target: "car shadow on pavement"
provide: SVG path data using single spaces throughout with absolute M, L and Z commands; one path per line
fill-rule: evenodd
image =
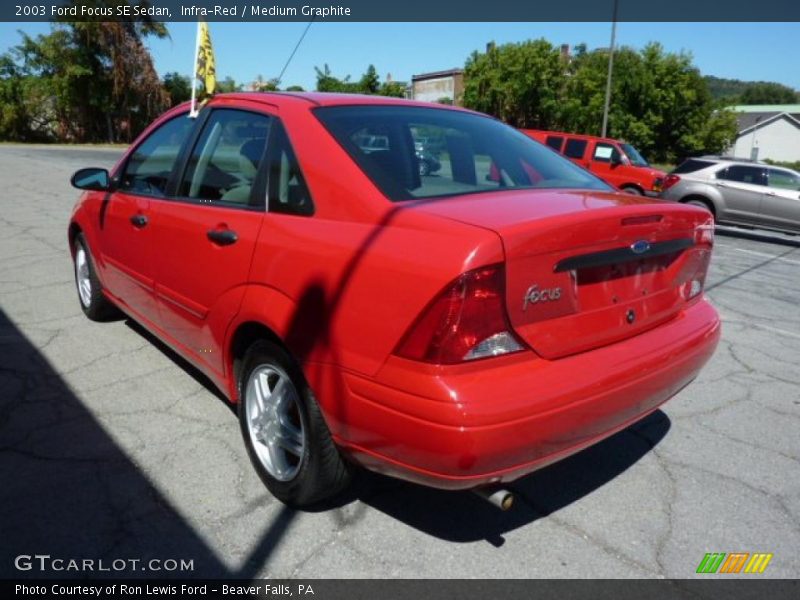
M 581 499 L 607 483 L 632 466 L 661 441 L 670 429 L 671 423 L 665 412 L 658 410 L 611 437 L 575 455 L 538 471 L 506 486 L 516 494 L 515 505 L 509 512 L 502 512 L 475 494 L 464 491 L 444 491 L 410 483 L 363 470 L 359 471 L 353 486 L 338 497 L 310 508 L 309 513 L 334 510 L 357 501 L 382 512 L 409 526 L 446 541 L 463 542 L 486 540 L 497 546 L 503 545 L 503 534 L 527 525 Z M 128 318 L 127 325 L 158 348 L 167 357 L 210 391 L 235 413 L 235 408 L 203 374 L 143 327 Z M 290 520 L 296 512 L 286 509 L 286 514 L 275 523 Z
M 611 481 L 632 466 L 660 442 L 670 429 L 671 423 L 665 412 L 659 410 L 607 439 L 579 453 L 505 486 L 516 495 L 514 506 L 507 512 L 501 511 L 473 493 L 436 490 L 370 473 L 363 473 L 354 487 L 353 495 L 364 503 L 429 535 L 452 542 L 469 542 L 486 540 L 498 547 L 504 543 L 503 534 L 530 524 L 583 498 Z
M 0 309 L 0 498 L 0 578 L 73 578 L 122 577 L 249 578 L 256 577 L 297 513 L 281 506 L 268 523 L 261 524 L 264 529 L 240 568 L 230 569 L 135 463 L 122 450 L 41 353 Z M 14 568 L 18 556 L 46 555 L 65 560 L 61 567 L 66 568 L 70 559 L 95 561 L 89 570 L 39 570 L 37 558 L 19 563 L 34 565 L 28 571 Z M 144 570 L 152 559 L 163 561 L 167 559 L 194 561 L 192 571 Z M 100 571 L 99 559 L 111 571 Z M 136 564 L 111 561 L 141 560 Z

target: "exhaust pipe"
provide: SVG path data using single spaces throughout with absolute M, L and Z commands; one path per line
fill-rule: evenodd
M 487 487 L 481 487 L 473 490 L 474 493 L 497 508 L 503 511 L 507 511 L 512 508 L 514 501 L 514 494 L 509 490 L 501 488 Z

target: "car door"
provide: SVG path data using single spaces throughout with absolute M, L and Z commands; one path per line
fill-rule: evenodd
M 766 183 L 766 171 L 764 167 L 756 165 L 731 165 L 716 172 L 713 182 L 724 199 L 724 214 L 717 216 L 725 220 L 729 220 L 753 223 L 761 222 L 760 208 Z
M 760 210 L 763 222 L 768 225 L 784 229 L 800 229 L 800 175 L 789 170 L 774 168 L 767 168 L 767 187 L 764 193 Z
M 217 372 L 222 372 L 222 344 L 226 326 L 238 310 L 248 277 L 252 257 L 266 207 L 266 182 L 260 170 L 273 117 L 261 112 L 228 107 L 209 109 L 191 150 L 186 153 L 181 178 L 177 181 L 173 197 L 153 201 L 152 210 L 158 221 L 154 242 L 155 294 L 159 308 L 162 329 L 181 349 Z
M 182 147 L 188 139 L 195 122 L 183 113 L 160 124 L 131 151 L 114 176 L 114 189 L 106 198 L 101 209 L 98 233 L 100 240 L 99 246 L 105 286 L 137 318 L 153 323 L 157 322 L 158 312 L 154 295 L 153 248 L 154 216 L 151 210 L 152 199 L 165 197 L 170 178 Z
M 594 144 L 594 148 L 591 151 L 591 163 L 590 170 L 607 182 L 616 187 L 618 187 L 627 182 L 623 172 L 625 167 L 622 163 L 622 155 L 620 151 L 614 144 L 599 141 Z

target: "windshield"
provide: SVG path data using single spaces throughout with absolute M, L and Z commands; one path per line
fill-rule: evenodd
M 625 153 L 629 159 L 632 165 L 637 166 L 644 167 L 648 167 L 649 164 L 645 158 L 640 154 L 636 148 L 631 145 L 627 143 L 622 143 L 621 145 Z
M 525 188 L 534 189 L 570 188 L 611 191 L 610 187 L 598 178 L 520 132 L 489 117 L 447 109 L 401 106 L 372 106 L 321 107 L 314 111 L 323 124 L 366 174 L 389 199 L 396 201 Z M 361 142 L 367 136 L 376 136 L 387 141 L 381 148 L 365 148 Z M 424 141 L 424 162 L 415 148 Z

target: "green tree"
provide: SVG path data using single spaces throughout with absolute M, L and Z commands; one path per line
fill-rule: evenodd
M 466 62 L 464 75 L 465 85 L 463 100 L 466 107 L 491 114 L 517 127 L 553 128 L 558 124 L 564 87 L 567 79 L 566 72 L 559 50 L 543 39 L 516 43 L 511 43 L 498 46 L 491 45 L 486 53 L 473 52 Z
M 46 139 L 46 131 L 37 132 L 33 122 L 34 115 L 30 112 L 31 104 L 25 101 L 32 95 L 29 89 L 32 82 L 21 73 L 18 66 L 11 55 L 5 54 L 0 57 L 0 139 L 9 140 L 25 140 Z
M 466 106 L 495 116 L 516 127 L 530 127 L 596 135 L 601 133 L 608 65 L 608 50 L 587 51 L 583 45 L 570 61 L 563 60 L 558 49 L 543 39 L 495 47 L 490 45 L 486 53 L 473 53 L 466 62 L 464 101 Z M 650 44 L 640 51 L 625 47 L 615 50 L 612 93 L 609 114 L 609 136 L 630 141 L 652 160 L 666 161 L 701 152 L 719 152 L 726 148 L 736 133 L 735 120 L 729 112 L 718 110 L 705 81 L 694 66 L 690 54 L 666 53 L 659 44 Z
M 36 115 L 35 120 L 23 132 L 18 126 L 4 127 L 0 133 L 4 138 L 26 139 L 32 137 L 74 141 L 129 141 L 168 105 L 169 97 L 156 73 L 149 53 L 143 41 L 146 36 L 167 36 L 164 24 L 146 20 L 126 22 L 55 23 L 49 34 L 32 37 L 20 32 L 22 41 L 1 58 L 6 68 L 1 76 L 4 96 L 13 101 L 3 109 L 5 123 L 17 122 L 26 115 Z
M 340 93 L 355 92 L 359 84 L 351 83 L 349 74 L 343 78 L 338 78 L 333 75 L 328 64 L 324 64 L 323 69 L 315 67 L 317 79 L 316 90 L 320 92 L 336 92 Z
M 800 101 L 800 95 L 792 89 L 782 84 L 769 82 L 758 82 L 751 85 L 745 89 L 740 98 L 740 103 L 748 105 L 767 104 L 790 104 Z
M 175 106 L 190 99 L 191 97 L 191 81 L 189 77 L 176 72 L 166 73 L 163 79 L 163 84 L 164 88 L 169 95 L 171 106 Z
M 285 88 L 285 91 L 294 92 L 303 92 L 305 91 L 303 87 L 299 85 L 292 85 Z
M 405 96 L 405 89 L 403 85 L 393 81 L 381 82 L 374 65 L 370 64 L 365 72 L 357 82 L 351 82 L 350 74 L 341 79 L 333 75 L 327 63 L 321 68 L 315 67 L 317 81 L 316 90 L 320 92 L 354 93 L 400 97 Z
M 371 64 L 367 67 L 367 71 L 363 74 L 358 83 L 358 92 L 365 94 L 377 94 L 380 90 L 381 86 L 379 77 L 376 68 Z
M 394 81 L 387 81 L 380 84 L 379 95 L 393 97 L 405 97 L 406 90 L 404 85 L 398 82 Z
M 217 81 L 216 88 L 216 93 L 223 93 L 238 92 L 242 90 L 242 85 L 237 83 L 232 77 L 228 76 L 226 78 L 220 81 Z M 271 82 L 266 82 L 268 83 L 264 85 L 269 85 Z

